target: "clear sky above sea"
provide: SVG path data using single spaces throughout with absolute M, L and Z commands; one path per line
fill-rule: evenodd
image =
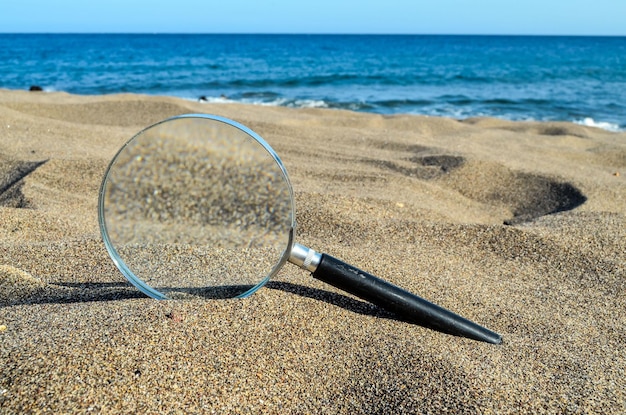
M 626 35 L 626 0 L 354 0 L 173 0 L 0 0 L 0 32 L 7 33 L 136 33 L 305 33 L 474 34 L 585 35 Z

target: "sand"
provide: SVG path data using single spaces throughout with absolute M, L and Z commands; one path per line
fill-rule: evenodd
M 626 135 L 567 123 L 510 122 L 496 119 L 457 120 L 416 116 L 386 116 L 343 111 L 197 103 L 172 98 L 131 95 L 89 96 L 0 90 L 0 413 L 147 413 L 397 414 L 402 413 L 626 413 Z M 129 285 L 110 260 L 100 238 L 97 217 L 98 188 L 109 161 L 124 142 L 152 122 L 183 113 L 211 113 L 235 119 L 262 135 L 281 156 L 292 182 L 296 198 L 298 242 L 347 261 L 502 334 L 504 344 L 492 345 L 449 335 L 394 319 L 390 314 L 312 279 L 308 273 L 288 263 L 267 286 L 245 300 L 154 301 Z

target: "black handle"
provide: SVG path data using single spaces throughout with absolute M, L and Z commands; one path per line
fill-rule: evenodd
M 327 254 L 322 254 L 320 262 L 313 274 L 314 278 L 318 279 L 394 313 L 403 319 L 446 333 L 469 338 L 494 344 L 500 344 L 502 340 L 500 335 L 494 332 L 392 284 L 345 263 Z

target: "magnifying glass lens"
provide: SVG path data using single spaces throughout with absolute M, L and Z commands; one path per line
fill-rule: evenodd
M 128 141 L 111 162 L 100 191 L 99 215 L 100 225 L 107 250 L 122 273 L 143 292 L 157 299 L 197 296 L 212 298 L 245 297 L 260 288 L 287 260 L 293 241 L 294 217 L 293 192 L 282 163 L 263 139 L 247 128 L 230 120 L 208 115 L 188 115 L 167 120 L 146 129 Z

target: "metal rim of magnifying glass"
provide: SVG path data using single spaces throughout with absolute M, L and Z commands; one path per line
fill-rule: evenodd
M 295 216 L 295 206 L 293 189 L 286 170 L 281 160 L 271 146 L 259 135 L 247 127 L 233 120 L 221 116 L 206 114 L 185 114 L 166 119 L 145 128 L 128 140 L 117 152 L 109 164 L 107 168 L 99 190 L 98 213 L 98 218 L 101 235 L 106 249 L 113 262 L 123 275 L 137 288 L 145 294 L 153 298 L 161 300 L 170 299 L 166 295 L 148 285 L 133 273 L 123 260 L 115 248 L 108 234 L 105 215 L 105 193 L 111 170 L 115 165 L 119 155 L 125 150 L 128 145 L 147 131 L 164 123 L 171 122 L 176 120 L 197 118 L 220 122 L 240 130 L 255 140 L 270 155 L 281 171 L 289 191 L 291 208 L 291 224 L 289 229 L 288 242 L 280 260 L 274 266 L 270 272 L 256 285 L 233 298 L 244 298 L 249 296 L 267 283 L 281 268 L 289 259 L 294 242 L 296 225 Z

